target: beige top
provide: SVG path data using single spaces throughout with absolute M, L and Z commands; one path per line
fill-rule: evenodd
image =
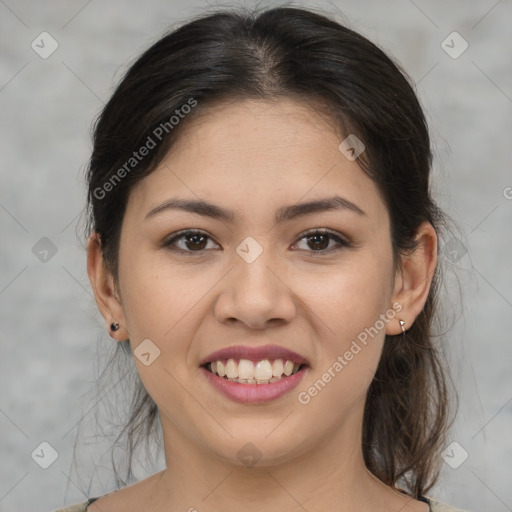
M 428 501 L 430 508 L 430 512 L 465 512 L 445 504 L 436 501 L 431 498 L 427 497 L 426 498 Z M 53 512 L 86 512 L 89 504 L 95 500 L 93 498 L 78 504 L 56 510 Z

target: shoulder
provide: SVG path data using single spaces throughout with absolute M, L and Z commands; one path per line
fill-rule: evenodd
M 451 506 L 437 501 L 431 498 L 426 497 L 429 501 L 431 512 L 464 512 L 463 510 L 455 508 Z
M 439 502 L 431 498 L 426 497 L 429 503 L 431 512 L 466 512 L 462 510 L 455 508 L 449 505 Z M 87 508 L 92 502 L 97 500 L 99 498 L 93 498 L 77 504 L 76 504 L 63 508 L 55 510 L 54 512 L 87 512 Z
M 163 475 L 163 470 L 141 481 L 123 488 L 115 490 L 99 496 L 90 498 L 86 501 L 56 510 L 52 512 L 123 512 L 130 508 L 142 510 L 149 499 L 155 482 Z
M 86 512 L 87 508 L 89 504 L 92 500 L 86 500 L 86 501 L 63 508 L 58 509 L 53 512 Z

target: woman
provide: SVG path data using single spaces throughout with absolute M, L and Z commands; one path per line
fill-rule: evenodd
M 439 276 L 437 257 L 442 215 L 430 195 L 429 180 L 432 155 L 425 118 L 411 85 L 395 63 L 369 40 L 321 14 L 297 8 L 277 8 L 258 13 L 228 10 L 198 17 L 159 40 L 131 66 L 97 121 L 88 175 L 90 217 L 87 268 L 97 304 L 112 338 L 131 352 L 142 383 L 127 430 L 146 432 L 160 420 L 167 468 L 142 481 L 63 510 L 96 512 L 139 511 L 319 510 L 403 512 L 455 510 L 425 496 L 437 480 L 449 421 L 448 393 L 443 366 L 431 335 Z

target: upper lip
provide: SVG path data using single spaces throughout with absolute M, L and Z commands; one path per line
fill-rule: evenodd
M 270 344 L 261 346 L 250 346 L 238 345 L 223 348 L 212 353 L 203 359 L 200 364 L 200 367 L 212 361 L 230 359 L 246 359 L 256 361 L 267 359 L 279 359 L 288 360 L 300 364 L 310 364 L 304 357 L 297 353 L 279 345 Z

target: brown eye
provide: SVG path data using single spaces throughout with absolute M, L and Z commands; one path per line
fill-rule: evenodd
M 305 249 L 307 252 L 318 253 L 329 253 L 338 250 L 343 247 L 351 247 L 351 243 L 344 239 L 335 233 L 325 229 L 319 230 L 318 229 L 313 231 L 307 232 L 301 235 L 300 236 L 299 242 L 305 241 Z M 330 245 L 332 241 L 336 242 L 332 245 Z
M 309 247 L 316 250 L 324 250 L 328 247 L 329 243 L 329 236 L 324 234 L 313 234 L 306 237 L 308 241 Z
M 206 244 L 207 237 L 201 234 L 192 234 L 190 235 L 185 235 L 184 237 L 187 248 L 192 249 L 196 249 L 201 250 L 205 248 Z
M 195 230 L 186 230 L 177 234 L 163 242 L 162 246 L 166 247 L 173 251 L 185 253 L 201 253 L 208 248 L 208 242 L 212 239 L 205 233 Z M 213 248 L 218 247 L 216 243 Z

